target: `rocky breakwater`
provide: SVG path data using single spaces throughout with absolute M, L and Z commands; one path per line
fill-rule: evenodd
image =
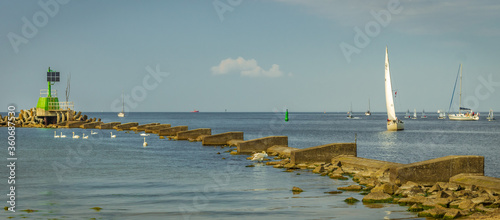
M 480 159 L 475 156 L 451 156 L 410 164 L 402 164 L 350 156 L 340 156 L 332 158 L 331 162 L 309 162 L 297 164 L 291 163 L 290 157 L 279 161 L 272 161 L 266 163 L 277 168 L 284 168 L 291 173 L 297 169 L 311 169 L 315 173 L 338 180 L 346 180 L 350 179 L 359 184 L 346 187 L 340 187 L 336 190 L 358 192 L 364 196 L 362 200 L 363 204 L 378 203 L 394 203 L 404 206 L 408 206 L 408 211 L 415 212 L 417 216 L 441 219 L 500 219 L 500 178 L 486 177 L 481 173 L 467 174 L 462 173 L 451 177 L 446 177 L 447 174 L 453 175 L 462 169 L 466 171 L 478 171 L 470 168 L 471 160 Z M 448 170 L 435 170 L 435 175 L 428 178 L 421 176 L 399 175 L 401 170 L 408 170 L 410 166 L 416 173 L 429 172 L 428 168 L 436 166 L 436 162 L 441 165 L 449 163 L 452 167 L 443 166 Z M 469 157 L 465 167 L 458 166 L 457 163 L 465 157 Z M 446 181 L 428 181 L 437 176 L 444 177 Z M 350 204 L 355 203 L 350 200 L 345 202 Z M 415 178 L 415 182 L 410 180 L 402 180 Z
M 27 110 L 20 110 L 16 117 L 10 121 L 17 127 L 23 127 L 46 128 L 53 128 L 66 127 L 78 124 L 78 125 L 87 123 L 96 122 L 100 122 L 102 119 L 90 118 L 86 115 L 82 114 L 82 112 L 78 112 L 77 114 L 66 114 L 58 113 L 52 121 L 48 121 L 43 117 L 37 115 L 35 107 Z M 8 124 L 8 120 L 7 116 L 2 117 L 0 114 L 0 127 L 6 127 Z

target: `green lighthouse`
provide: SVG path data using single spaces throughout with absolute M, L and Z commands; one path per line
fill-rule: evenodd
M 47 83 L 48 87 L 46 91 L 45 89 L 40 90 L 40 96 L 36 108 L 36 115 L 43 118 L 46 125 L 49 124 L 59 123 L 59 118 L 64 114 L 68 118 L 72 114 L 73 102 L 59 102 L 56 90 L 52 90 L 51 86 L 60 81 L 60 72 L 52 71 L 49 66 L 47 73 Z

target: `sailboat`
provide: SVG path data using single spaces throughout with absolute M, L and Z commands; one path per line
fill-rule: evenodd
M 422 110 L 422 114 L 421 117 L 422 119 L 426 119 L 427 117 L 425 113 L 425 110 Z
M 410 118 L 412 119 L 417 119 L 417 112 L 415 108 L 414 111 L 413 117 Z
M 391 78 L 390 71 L 389 61 L 388 54 L 388 50 L 386 46 L 385 65 L 385 84 L 386 104 L 388 117 L 387 122 L 387 130 L 392 131 L 404 130 L 404 122 L 400 120 L 396 117 L 394 103 L 394 99 L 393 95 Z
M 404 119 L 405 118 L 411 118 L 409 108 L 406 112 Z
M 452 120 L 468 121 L 475 120 L 479 120 L 479 114 L 475 114 L 470 108 L 466 108 L 461 106 L 462 86 L 462 64 L 460 64 L 459 69 L 460 79 L 459 108 L 459 113 L 457 114 L 448 114 L 449 119 Z M 453 100 L 453 98 L 456 86 L 457 80 L 456 80 L 454 89 L 452 94 L 452 98 L 450 102 L 450 110 Z M 462 113 L 463 110 L 466 113 Z
M 348 112 L 347 119 L 359 119 L 359 117 L 356 117 L 352 116 L 352 104 L 351 102 L 351 106 L 349 111 Z
M 494 110 L 490 109 L 487 119 L 488 121 L 492 121 L 495 120 L 493 113 L 493 111 Z
M 439 110 L 436 112 L 440 115 L 438 115 L 438 119 L 445 119 L 446 117 L 446 113 L 444 111 L 440 110 Z
M 125 117 L 124 110 L 124 100 L 123 91 L 122 94 L 122 110 L 119 114 L 118 112 L 118 117 Z
M 370 99 L 368 103 L 368 109 L 366 113 L 365 111 L 365 115 L 367 116 L 370 116 L 371 115 L 370 106 Z

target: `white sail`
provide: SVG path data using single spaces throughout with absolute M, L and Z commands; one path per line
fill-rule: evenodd
M 390 71 L 387 46 L 386 48 L 385 65 L 385 85 L 386 103 L 388 118 L 388 120 L 396 120 L 397 118 L 395 112 L 393 96 L 392 91 L 392 87 Z

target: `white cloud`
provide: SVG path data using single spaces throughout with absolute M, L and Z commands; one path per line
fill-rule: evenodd
M 279 65 L 273 64 L 269 70 L 264 69 L 258 65 L 255 59 L 244 60 L 246 59 L 239 57 L 236 59 L 228 58 L 221 61 L 219 65 L 211 67 L 212 74 L 217 75 L 221 75 L 234 73 L 238 73 L 242 76 L 251 77 L 280 77 L 284 75 L 282 71 L 279 69 Z

